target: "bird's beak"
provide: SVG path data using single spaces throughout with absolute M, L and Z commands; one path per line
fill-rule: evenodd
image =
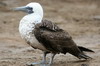
M 21 6 L 23 7 L 18 7 L 12 9 L 15 11 L 20 11 L 27 12 L 27 7 L 25 6 Z

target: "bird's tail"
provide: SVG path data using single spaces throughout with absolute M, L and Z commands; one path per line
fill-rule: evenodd
M 88 52 L 94 52 L 94 51 L 84 47 L 80 46 L 77 47 L 80 49 L 83 53 L 83 51 Z
M 83 59 L 81 58 L 86 59 L 92 59 L 92 58 L 88 56 L 83 53 L 80 53 L 78 56 L 79 59 Z
M 94 52 L 94 51 L 84 47 L 80 46 L 77 47 L 80 49 L 82 53 L 81 52 L 78 56 L 79 59 L 83 58 L 86 59 L 92 59 L 92 58 L 84 54 L 83 51 L 88 52 Z

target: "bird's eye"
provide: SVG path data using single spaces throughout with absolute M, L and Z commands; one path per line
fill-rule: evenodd
M 27 11 L 29 14 L 34 13 L 33 8 L 31 7 L 27 7 L 27 9 L 26 7 Z
M 30 7 L 29 10 L 32 10 L 34 8 Z
M 31 7 L 27 7 L 28 10 L 33 10 L 33 8 Z

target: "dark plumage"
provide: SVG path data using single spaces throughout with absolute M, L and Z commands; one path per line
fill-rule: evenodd
M 83 51 L 92 52 L 94 52 L 92 50 L 82 47 L 76 45 L 74 41 L 73 41 L 71 36 L 66 32 L 58 27 L 58 26 L 54 24 L 50 21 L 46 20 L 43 20 L 42 23 L 36 24 L 35 28 L 33 32 L 36 38 L 48 51 L 46 52 L 55 53 L 65 53 L 63 54 L 69 53 L 79 58 L 79 59 L 84 58 L 85 59 L 89 59 L 90 57 L 84 54 Z

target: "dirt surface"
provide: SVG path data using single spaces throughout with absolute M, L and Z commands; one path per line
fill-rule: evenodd
M 31 48 L 31 47 L 22 40 L 19 34 L 18 29 L 19 22 L 23 16 L 27 15 L 26 14 L 21 12 L 15 12 L 11 10 L 12 8 L 25 5 L 31 2 L 40 2 L 44 9 L 44 19 L 47 19 L 52 21 L 58 25 L 60 27 L 70 33 L 70 34 L 73 38 L 73 39 L 77 44 L 78 45 L 86 47 L 91 49 L 95 51 L 95 53 L 88 53 L 86 54 L 90 56 L 94 59 L 87 61 L 82 61 L 73 56 L 69 54 L 64 55 L 62 54 L 56 55 L 53 66 L 100 66 L 100 0 L 0 0 L 0 66 L 26 66 L 26 63 L 37 62 L 35 61 L 40 61 L 43 53 L 40 50 Z M 49 54 L 48 58 L 49 60 L 49 56 L 50 56 Z

